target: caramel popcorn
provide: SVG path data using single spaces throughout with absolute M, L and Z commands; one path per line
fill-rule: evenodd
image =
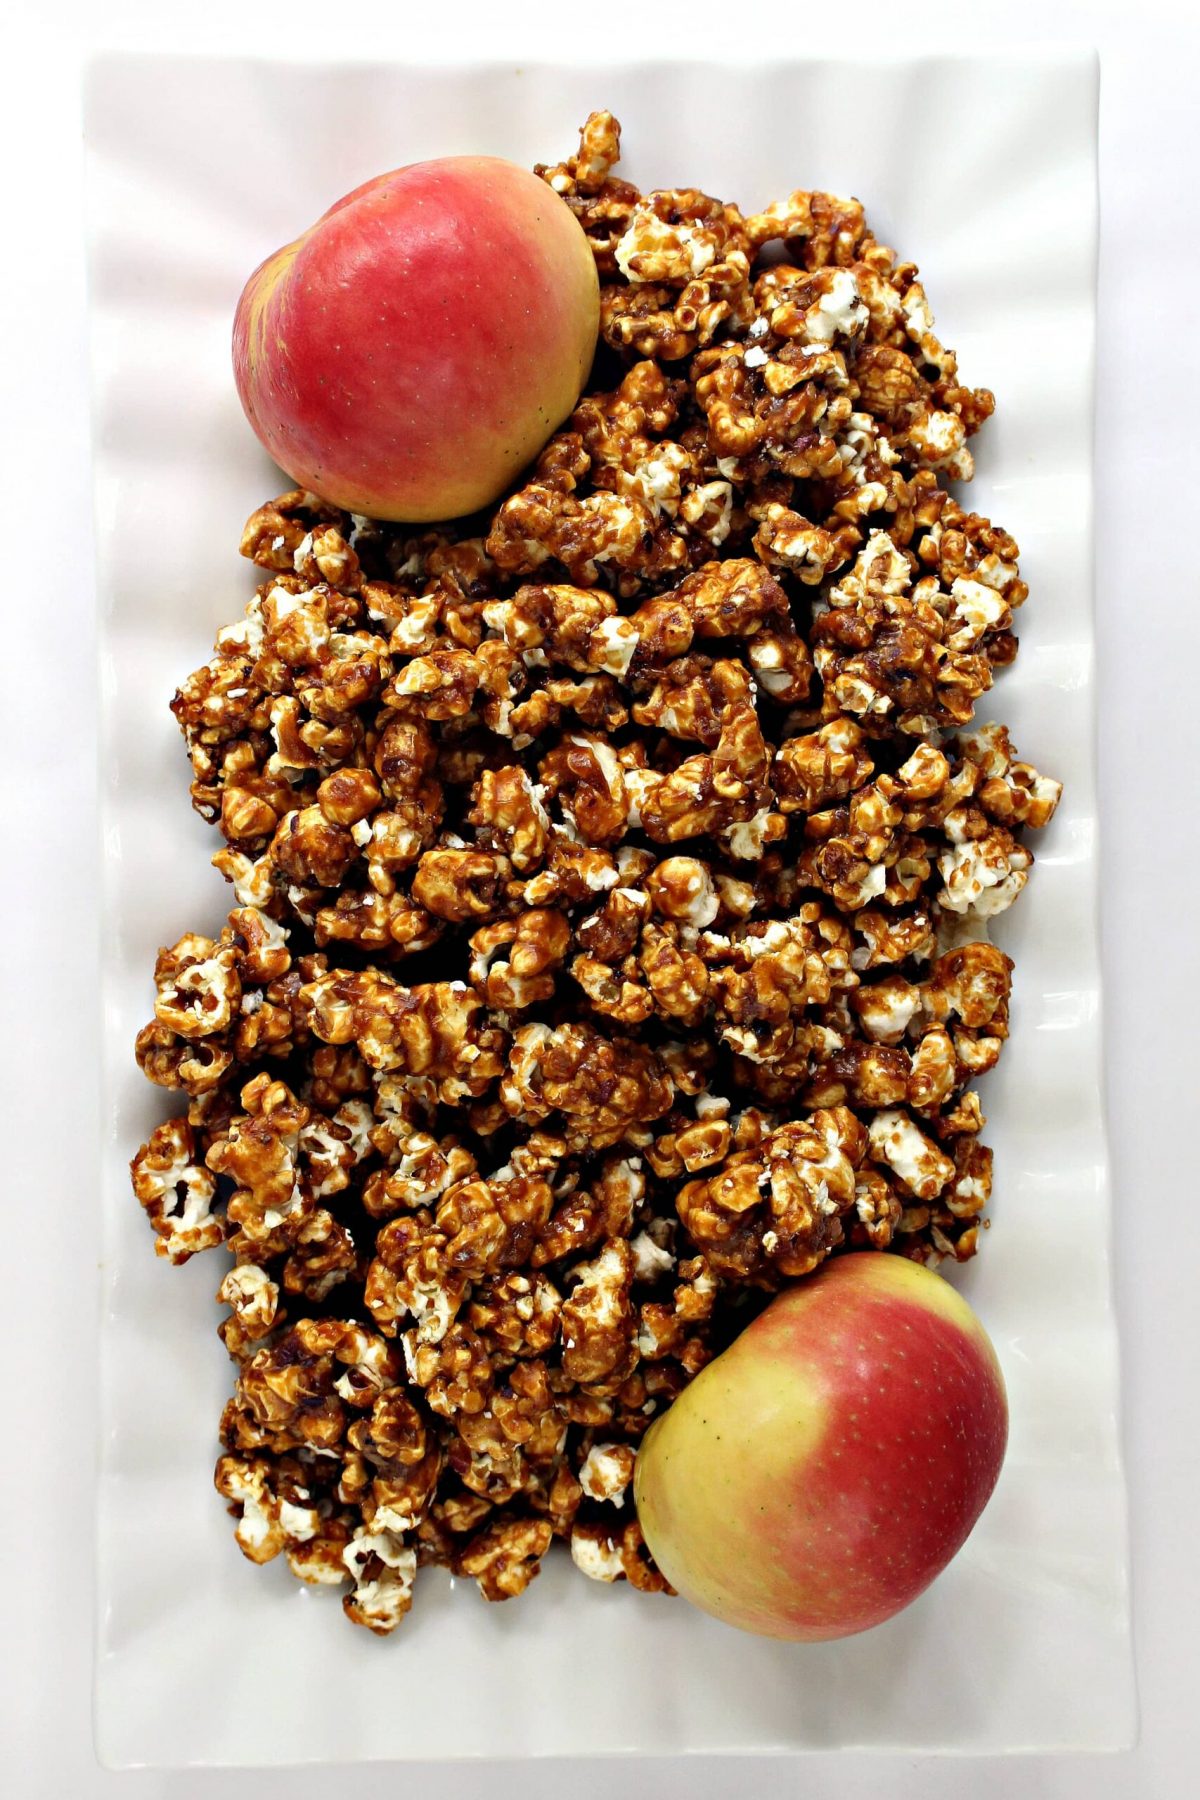
M 441 1563 L 497 1602 L 522 1594 L 557 1539 L 588 1578 L 668 1593 L 631 1515 L 638 1443 L 656 1417 L 769 1296 L 848 1248 L 961 1261 L 977 1252 L 993 1175 L 976 1081 L 995 1065 L 1007 1036 L 1012 964 L 985 934 L 1030 878 L 1029 832 L 1048 824 L 1062 791 L 975 709 L 1017 651 L 1013 620 L 1027 595 L 1013 538 L 949 493 L 973 472 L 969 441 L 993 410 L 938 339 L 917 270 L 874 239 L 859 202 L 801 189 L 750 213 L 689 187 L 642 193 L 618 177 L 620 127 L 603 112 L 584 124 L 578 155 L 537 171 L 580 221 L 600 272 L 602 337 L 595 384 L 491 517 L 411 530 L 348 515 L 297 489 L 257 509 L 242 536 L 260 585 L 172 702 L 191 759 L 193 804 L 222 840 L 214 859 L 236 901 L 215 937 L 189 932 L 157 957 L 154 1010 L 135 1047 L 146 1076 L 184 1099 L 132 1160 L 132 1181 L 161 1255 L 176 1263 L 223 1244 L 233 1255 L 217 1292 L 234 1379 L 215 1476 L 244 1555 L 343 1591 L 347 1617 L 384 1636 L 408 1615 L 420 1566 Z

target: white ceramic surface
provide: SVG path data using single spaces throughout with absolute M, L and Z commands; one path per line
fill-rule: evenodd
M 96 1730 L 103 1760 L 122 1766 L 864 1746 L 959 1750 L 1118 1747 L 1133 1735 L 1106 1160 L 1101 1119 L 1092 676 L 1090 428 L 1093 317 L 1095 72 L 1087 59 L 819 60 L 758 70 L 691 65 L 447 70 L 125 59 L 92 70 L 87 103 L 97 503 L 105 728 L 105 1212 Z M 186 762 L 165 702 L 252 587 L 235 547 L 242 520 L 276 480 L 241 418 L 227 365 L 231 311 L 247 270 L 348 188 L 376 170 L 424 155 L 487 149 L 525 162 L 562 156 L 592 105 L 610 104 L 625 122 L 628 172 L 645 185 L 693 182 L 753 206 L 799 185 L 856 191 L 880 235 L 920 263 L 943 338 L 958 348 L 965 377 L 994 387 L 1000 410 L 980 439 L 972 502 L 1016 532 L 1032 594 L 1021 619 L 1022 655 L 991 696 L 1024 755 L 1069 784 L 1025 895 L 995 934 L 1017 961 L 1012 1043 L 983 1095 L 998 1166 L 993 1228 L 961 1282 L 996 1338 L 1010 1388 L 1014 1429 L 996 1499 L 954 1567 L 906 1615 L 845 1644 L 803 1649 L 748 1640 L 684 1608 L 585 1583 L 558 1558 L 519 1604 L 493 1609 L 439 1575 L 424 1576 L 411 1620 L 384 1644 L 344 1625 L 332 1598 L 243 1561 L 209 1481 L 229 1366 L 215 1334 L 215 1257 L 176 1272 L 157 1260 L 127 1188 L 126 1159 L 167 1104 L 133 1067 L 129 1045 L 151 1005 L 150 966 L 158 943 L 220 923 L 228 892 L 208 863 L 213 839 L 188 808 Z

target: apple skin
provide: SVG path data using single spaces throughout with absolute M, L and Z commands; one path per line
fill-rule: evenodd
M 599 291 L 594 258 L 584 233 L 566 204 L 535 175 L 502 159 L 470 155 L 414 164 L 377 177 L 337 201 L 309 231 L 265 260 L 249 279 L 237 307 L 233 336 L 234 375 L 244 411 L 264 446 L 293 480 L 337 506 L 381 519 L 420 522 L 461 516 L 496 500 L 574 407 L 589 372 L 599 332 Z
M 781 1295 L 686 1388 L 644 1438 L 634 1472 L 638 1515 L 651 1555 L 672 1586 L 701 1609 L 750 1633 L 809 1641 L 848 1636 L 885 1621 L 917 1597 L 960 1549 L 993 1491 L 1007 1446 L 1007 1405 L 1003 1377 L 991 1343 L 971 1308 L 944 1279 L 911 1260 L 876 1251 L 841 1256 Z

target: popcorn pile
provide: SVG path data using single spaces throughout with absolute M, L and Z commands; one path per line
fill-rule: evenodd
M 992 395 L 960 386 L 912 266 L 872 239 L 858 203 L 800 191 L 752 216 L 691 189 L 642 195 L 617 177 L 618 125 L 593 114 L 576 158 L 539 172 L 579 217 L 601 271 L 603 341 L 592 390 L 494 517 L 416 533 L 341 513 L 298 491 L 255 512 L 241 544 L 266 579 L 172 703 L 192 756 L 194 805 L 225 839 L 215 859 L 238 900 L 218 938 L 189 934 L 157 958 L 155 1015 L 136 1042 L 144 1073 L 189 1101 L 133 1159 L 134 1189 L 169 1259 L 227 1246 L 222 1336 L 237 1369 L 216 1479 L 252 1561 L 283 1555 L 301 1580 L 343 1586 L 350 1619 L 385 1634 L 408 1612 L 417 1565 L 442 1563 L 496 1601 L 522 1592 L 557 1536 L 586 1575 L 662 1591 L 633 1516 L 630 1486 L 640 1435 L 770 1294 L 842 1248 L 885 1248 L 929 1263 L 974 1254 L 992 1176 L 975 1079 L 994 1066 L 1006 1035 L 1011 963 L 986 937 L 986 921 L 1020 894 L 1032 861 L 1022 830 L 1047 823 L 1061 788 L 1018 759 L 1002 725 L 971 726 L 975 704 L 1016 651 L 1012 616 L 1026 596 L 1011 536 L 958 504 L 943 483 L 971 475 L 968 439 L 992 410 Z

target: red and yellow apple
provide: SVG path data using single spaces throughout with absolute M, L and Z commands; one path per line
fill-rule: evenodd
M 500 158 L 464 156 L 413 164 L 370 180 L 337 202 L 309 230 L 267 259 L 250 277 L 237 307 L 233 341 L 235 378 L 244 409 L 263 445 L 294 481 L 340 507 L 377 518 L 418 522 L 461 516 L 496 500 L 572 409 L 587 377 L 597 341 L 599 306 L 596 266 L 586 236 L 563 200 L 533 174 Z
M 780 1296 L 685 1389 L 643 1440 L 634 1475 L 638 1516 L 652 1557 L 674 1587 L 700 1608 L 751 1633 L 809 1641 L 851 1635 L 888 1619 L 920 1594 L 960 1549 L 994 1490 L 1008 1438 L 1005 1387 L 994 1349 L 971 1307 L 944 1279 L 906 1258 L 865 1251 L 840 1257 Z

